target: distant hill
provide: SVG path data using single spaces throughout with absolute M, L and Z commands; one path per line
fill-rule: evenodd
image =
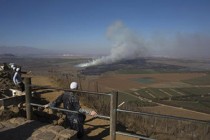
M 20 56 L 35 55 L 47 55 L 54 54 L 55 52 L 43 49 L 39 49 L 31 47 L 20 46 L 10 47 L 4 46 L 0 46 L 0 55 L 11 54 L 15 55 L 16 56 Z
M 2 57 L 6 58 L 4 57 L 8 58 L 12 58 L 17 57 L 13 54 L 9 53 L 4 53 L 6 54 L 0 54 L 0 59 Z

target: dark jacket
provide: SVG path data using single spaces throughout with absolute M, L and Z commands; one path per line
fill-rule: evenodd
M 64 93 L 58 97 L 58 98 L 54 101 L 49 105 L 55 107 L 61 105 L 59 104 L 63 103 L 65 109 L 76 111 L 80 112 L 82 114 L 90 114 L 90 110 L 84 109 L 82 109 L 79 103 L 79 99 L 77 95 L 76 95 L 72 92 L 66 92 Z M 68 117 L 73 116 L 71 115 L 75 115 L 75 113 L 65 112 L 65 113 L 67 116 Z

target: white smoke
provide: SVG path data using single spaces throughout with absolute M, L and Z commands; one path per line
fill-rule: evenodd
M 108 39 L 110 39 L 113 43 L 113 47 L 112 47 L 110 55 L 99 58 L 91 61 L 87 63 L 80 64 L 77 66 L 81 67 L 85 67 L 97 65 L 102 64 L 108 64 L 113 63 L 118 61 L 123 60 L 133 59 L 144 55 L 146 51 L 145 48 L 145 43 L 144 39 L 139 37 L 132 32 L 131 30 L 124 26 L 124 25 L 121 21 L 117 21 L 108 28 L 107 35 Z
M 147 48 L 149 51 L 151 56 L 166 56 L 172 58 L 205 58 L 210 58 L 209 51 L 210 53 L 210 35 L 203 32 L 193 32 L 189 33 L 185 32 L 176 32 L 176 33 L 168 35 L 159 33 L 157 34 L 153 34 L 153 36 L 150 41 L 147 42 Z

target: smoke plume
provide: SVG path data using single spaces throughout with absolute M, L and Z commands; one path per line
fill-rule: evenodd
M 141 36 L 135 34 L 120 21 L 117 21 L 108 28 L 107 33 L 107 38 L 111 41 L 113 45 L 111 50 L 110 55 L 106 56 L 93 60 L 89 62 L 78 65 L 80 67 L 85 67 L 102 64 L 108 64 L 116 62 L 122 60 L 134 59 L 139 57 L 150 56 L 166 57 L 175 58 L 188 58 L 192 59 L 201 58 L 210 58 L 209 54 L 210 50 L 210 35 L 203 32 L 196 32 L 192 33 L 182 32 L 178 32 L 167 34 L 160 32 L 156 32 L 152 33 L 150 37 L 146 40 Z
M 107 33 L 107 37 L 113 44 L 113 46 L 111 50 L 110 55 L 99 58 L 91 61 L 87 63 L 80 64 L 77 66 L 81 67 L 85 67 L 102 64 L 108 64 L 116 62 L 121 60 L 125 60 L 137 58 L 137 57 L 145 55 L 146 50 L 145 47 L 145 43 L 144 39 L 134 34 L 131 30 L 126 27 L 125 26 L 121 21 L 117 21 L 108 28 Z
M 201 32 L 187 33 L 182 32 L 178 32 L 174 34 L 173 34 L 169 37 L 168 38 L 166 34 L 153 34 L 153 36 L 150 41 L 147 42 L 147 48 L 152 56 L 166 56 L 172 58 L 187 58 L 191 59 L 202 58 L 210 58 L 209 54 L 210 50 L 210 36 L 207 34 Z

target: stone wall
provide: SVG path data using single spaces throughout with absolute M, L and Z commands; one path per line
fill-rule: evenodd
M 76 139 L 76 131 L 69 129 L 65 129 L 64 127 L 56 125 L 43 123 L 38 121 L 31 121 L 24 119 L 26 118 L 19 117 L 17 118 L 13 118 L 6 121 L 4 121 L 0 122 L 0 138 L 6 140 L 26 140 L 24 139 L 31 140 L 63 140 Z

